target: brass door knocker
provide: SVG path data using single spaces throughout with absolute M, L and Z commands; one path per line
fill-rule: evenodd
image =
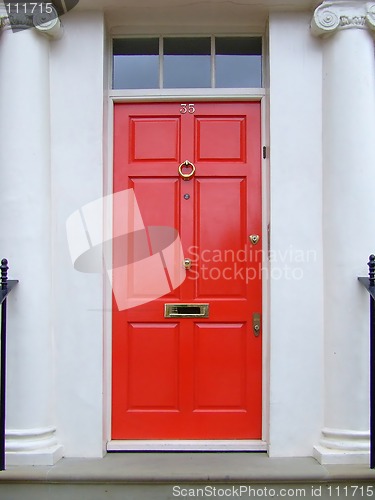
M 178 169 L 179 174 L 185 181 L 189 180 L 194 176 L 196 169 L 194 165 L 194 164 L 187 160 L 186 160 L 182 163 L 181 163 Z M 181 170 L 185 167 L 191 167 L 191 171 L 189 173 L 185 174 Z

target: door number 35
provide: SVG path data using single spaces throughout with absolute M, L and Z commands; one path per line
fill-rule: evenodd
M 195 104 L 181 104 L 180 113 L 182 114 L 191 113 L 189 114 L 194 114 L 195 112 Z

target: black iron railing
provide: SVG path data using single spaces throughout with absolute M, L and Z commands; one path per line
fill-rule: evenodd
M 369 277 L 360 277 L 358 278 L 370 294 L 370 468 L 375 469 L 375 365 L 374 367 L 375 359 L 375 255 L 370 255 L 368 264 L 369 270 Z
M 1 327 L 0 340 L 1 344 L 0 355 L 0 429 L 0 470 L 5 470 L 5 412 L 6 390 L 6 338 L 7 316 L 6 314 L 7 310 L 7 296 L 18 282 L 18 280 L 8 280 L 8 260 L 3 259 L 0 266 L 1 274 L 0 305 L 1 303 Z

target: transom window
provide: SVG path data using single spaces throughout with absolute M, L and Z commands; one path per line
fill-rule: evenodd
M 223 88 L 260 88 L 262 84 L 262 37 L 251 37 L 203 36 L 201 37 L 169 37 L 147 38 L 121 38 L 113 40 L 113 89 L 119 89 Z

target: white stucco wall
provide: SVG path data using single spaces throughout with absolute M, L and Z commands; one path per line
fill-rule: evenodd
M 63 38 L 55 43 L 51 43 L 51 95 L 52 131 L 52 198 L 53 208 L 54 330 L 56 358 L 57 423 L 59 441 L 64 444 L 65 456 L 100 456 L 102 452 L 103 418 L 103 278 L 98 274 L 83 274 L 73 268 L 68 249 L 65 223 L 70 214 L 85 204 L 103 196 L 103 91 L 104 19 L 100 12 L 71 12 L 62 18 L 65 32 Z
M 310 456 L 314 445 L 318 441 L 323 421 L 323 278 L 322 255 L 322 161 L 321 152 L 322 130 L 322 57 L 320 42 L 311 36 L 309 26 L 311 18 L 309 14 L 275 13 L 270 16 L 269 26 L 270 60 L 270 183 L 271 254 L 270 319 L 270 398 L 269 447 L 271 456 Z M 281 271 L 286 264 L 290 271 Z

